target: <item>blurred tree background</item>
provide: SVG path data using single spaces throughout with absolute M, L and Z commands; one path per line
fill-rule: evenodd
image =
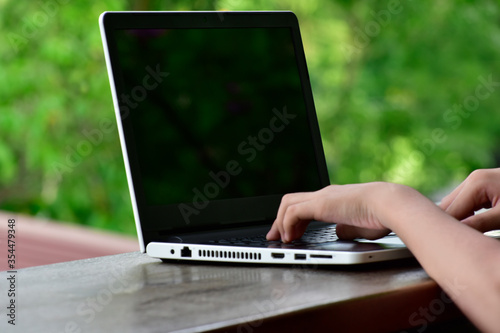
M 438 198 L 477 168 L 494 167 L 500 164 L 500 71 L 500 7 L 496 0 L 423 1 L 271 0 L 149 0 L 83 2 L 64 0 L 19 1 L 0 0 L 0 209 L 14 211 L 133 234 L 135 230 L 98 26 L 99 13 L 110 10 L 292 10 L 298 15 L 332 184 L 386 180 L 414 186 L 428 196 Z

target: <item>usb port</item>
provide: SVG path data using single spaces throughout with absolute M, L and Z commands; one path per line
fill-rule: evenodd
M 271 256 L 274 258 L 279 259 L 283 259 L 285 255 L 283 254 L 285 253 L 271 253 Z
M 298 260 L 305 260 L 306 258 L 306 254 L 304 254 L 296 253 L 295 255 L 295 259 Z

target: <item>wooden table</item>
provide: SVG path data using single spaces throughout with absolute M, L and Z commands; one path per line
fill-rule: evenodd
M 263 266 L 164 263 L 137 252 L 22 269 L 16 272 L 15 327 L 8 324 L 4 309 L 8 302 L 7 295 L 9 272 L 0 272 L 0 303 L 2 310 L 0 332 L 193 332 L 197 331 L 246 332 L 270 331 L 275 332 L 370 332 L 385 332 L 409 329 L 420 331 L 429 325 L 461 317 L 460 313 L 439 288 L 413 259 L 358 267 L 333 267 L 329 268 L 292 266 L 279 267 Z

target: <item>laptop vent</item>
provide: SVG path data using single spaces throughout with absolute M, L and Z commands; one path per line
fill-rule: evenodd
M 261 260 L 261 255 L 260 253 L 233 251 L 206 250 L 199 250 L 199 253 L 198 253 L 200 257 L 215 258 L 241 259 L 242 260 Z

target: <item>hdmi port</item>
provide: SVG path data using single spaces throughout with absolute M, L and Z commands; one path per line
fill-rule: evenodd
M 271 256 L 274 258 L 279 259 L 283 259 L 285 255 L 283 254 L 285 253 L 271 253 Z

